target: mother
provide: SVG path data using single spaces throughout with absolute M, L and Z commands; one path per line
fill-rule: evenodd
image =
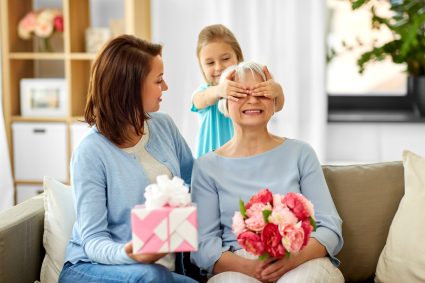
M 268 131 L 267 125 L 274 113 L 275 101 L 268 98 L 249 95 L 236 101 L 222 99 L 220 108 L 225 115 L 229 115 L 233 123 L 235 134 L 231 140 L 220 148 L 202 157 L 195 162 L 192 177 L 193 198 L 199 209 L 200 243 L 198 252 L 191 255 L 193 261 L 202 269 L 214 275 L 208 282 L 344 282 L 343 276 L 335 266 L 340 262 L 334 257 L 344 245 L 341 233 L 341 220 L 336 210 L 323 175 L 320 164 L 313 150 L 308 144 L 294 139 L 275 136 Z M 304 194 L 314 205 L 317 224 L 317 230 L 313 232 L 307 246 L 297 254 L 292 254 L 289 258 L 271 259 L 264 261 L 259 260 L 242 250 L 232 232 L 231 223 L 234 212 L 239 210 L 239 198 L 247 202 L 251 196 L 258 192 L 262 188 L 267 188 L 275 193 L 295 192 Z M 260 64 L 243 62 L 232 68 L 236 70 L 234 80 L 248 87 L 265 80 L 265 75 Z
M 89 125 L 94 126 L 73 153 L 71 164 L 71 177 L 76 210 L 76 218 L 71 239 L 66 250 L 65 263 L 58 282 L 195 282 L 190 278 L 174 273 L 175 263 L 173 254 L 133 254 L 131 241 L 130 209 L 136 205 L 144 202 L 144 188 L 155 180 L 158 175 L 178 176 L 190 183 L 193 160 L 191 152 L 172 120 L 164 114 L 152 113 L 159 110 L 162 94 L 168 87 L 163 78 L 164 70 L 160 45 L 148 42 L 129 35 L 124 35 L 111 40 L 99 54 L 92 68 L 88 97 L 85 113 L 85 120 Z

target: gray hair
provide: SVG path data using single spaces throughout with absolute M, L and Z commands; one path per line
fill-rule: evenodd
M 246 76 L 249 71 L 254 76 L 255 74 L 259 75 L 262 79 L 263 81 L 267 81 L 266 76 L 263 70 L 263 65 L 260 64 L 255 62 L 249 61 L 247 62 L 242 62 L 237 65 L 234 65 L 227 68 L 221 75 L 219 83 L 221 83 L 225 80 L 229 73 L 235 70 L 235 79 L 238 78 L 242 78 Z M 218 109 L 225 117 L 229 117 L 228 109 L 227 104 L 227 99 L 225 98 L 221 98 L 218 103 Z

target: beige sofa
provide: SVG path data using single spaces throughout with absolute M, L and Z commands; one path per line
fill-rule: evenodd
M 343 249 L 338 256 L 342 263 L 340 268 L 348 282 L 372 282 L 380 253 L 385 244 L 389 228 L 404 192 L 404 181 L 403 166 L 401 162 L 391 162 L 366 165 L 332 166 L 322 166 L 325 176 L 337 208 L 343 220 L 343 234 L 345 242 Z M 39 274 L 44 252 L 42 244 L 44 215 L 43 200 L 42 196 L 37 196 L 0 214 L 0 282 L 17 283 L 33 282 L 39 279 Z

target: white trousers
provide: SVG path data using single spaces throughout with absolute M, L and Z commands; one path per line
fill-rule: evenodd
M 344 278 L 340 270 L 332 264 L 328 258 L 319 258 L 308 261 L 289 271 L 282 276 L 277 282 L 278 283 L 344 283 Z M 239 272 L 224 272 L 214 276 L 208 280 L 208 283 L 262 283 L 254 278 Z M 243 250 L 239 250 L 234 253 L 245 258 L 257 258 Z

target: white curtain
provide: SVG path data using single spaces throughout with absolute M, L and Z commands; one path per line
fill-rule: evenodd
M 198 33 L 204 26 L 217 23 L 224 24 L 232 30 L 241 45 L 246 60 L 254 60 L 267 65 L 274 77 L 284 88 L 286 102 L 283 111 L 276 113 L 270 124 L 271 131 L 279 135 L 304 140 L 313 146 L 322 162 L 325 156 L 325 149 L 327 101 L 325 89 L 325 49 L 324 44 L 325 2 L 314 0 L 217 0 L 154 0 L 152 4 L 153 41 L 164 44 L 163 54 L 165 69 L 165 78 L 170 87 L 165 95 L 161 110 L 170 114 L 193 150 L 196 146 L 196 134 L 199 126 L 196 115 L 190 112 L 192 91 L 203 81 L 196 57 L 196 43 Z
M 0 79 L 0 212 L 5 209 L 13 206 L 13 182 L 10 162 L 8 145 L 6 135 L 2 103 L 3 99 L 2 94 L 2 80 Z M 1 68 L 0 69 L 0 77 L 2 79 Z M 1 56 L 0 58 L 0 65 L 1 67 Z

